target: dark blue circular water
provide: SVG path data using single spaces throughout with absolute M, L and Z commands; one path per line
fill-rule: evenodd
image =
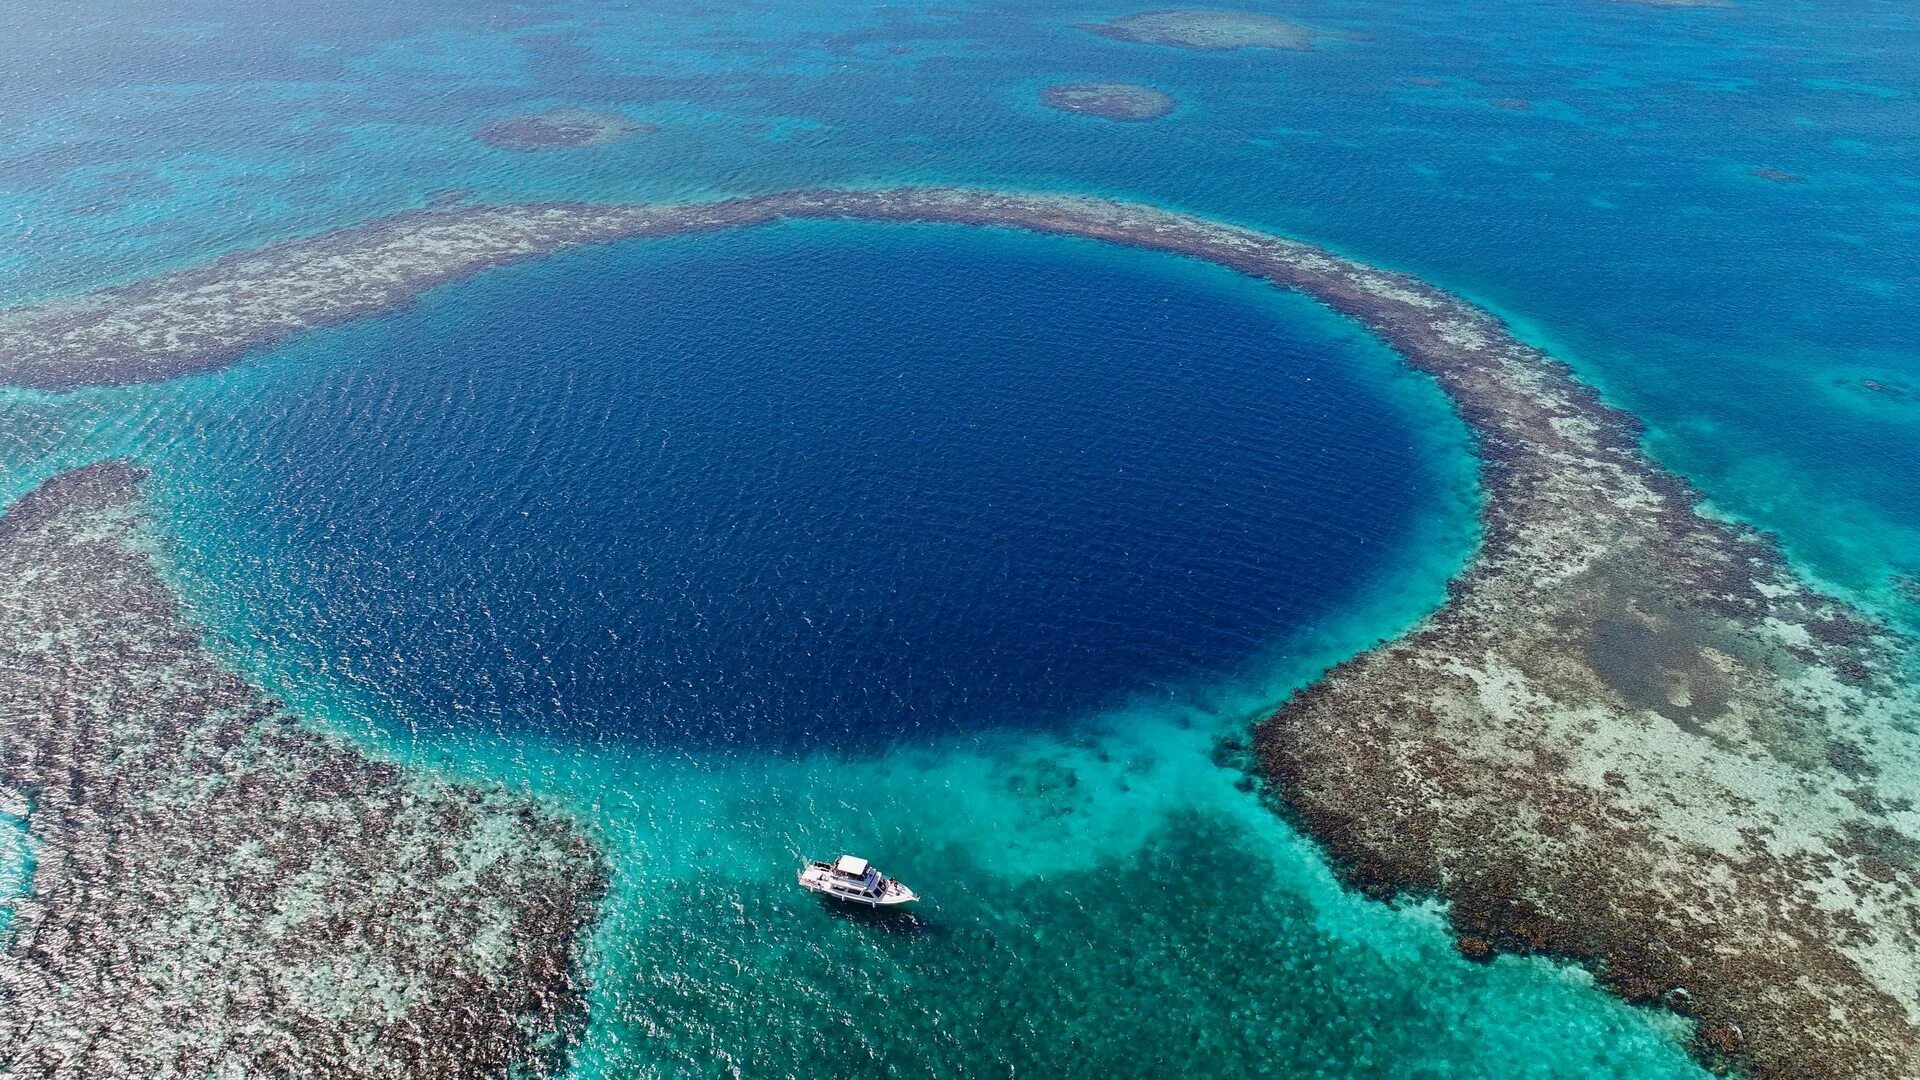
M 1433 437 L 1411 431 L 1422 407 L 1379 346 L 1321 310 L 1215 268 L 1083 242 L 953 228 L 818 224 L 585 251 L 447 288 L 374 323 L 325 332 L 196 389 L 200 442 L 171 480 L 189 517 L 189 571 L 245 612 L 255 645 L 355 684 L 389 715 L 423 726 L 475 724 L 692 744 L 839 745 L 990 725 L 1066 723 L 1133 693 L 1162 693 L 1234 675 L 1295 632 L 1330 617 L 1401 557 L 1423 518 L 1437 512 Z

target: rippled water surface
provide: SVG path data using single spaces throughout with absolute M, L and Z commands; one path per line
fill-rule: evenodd
M 593 999 L 576 1076 L 809 1073 L 825 1057 L 848 1075 L 1653 1075 L 1691 1073 L 1672 1019 L 1610 1001 L 1583 974 L 1537 961 L 1459 961 L 1434 912 L 1358 901 L 1262 802 L 1227 739 L 1301 680 L 1429 611 L 1472 545 L 1471 445 L 1434 391 L 1348 322 L 1215 268 L 1083 242 L 943 228 L 816 224 L 622 245 L 485 275 L 374 321 L 312 334 L 227 371 L 150 387 L 0 398 L 0 491 L 11 497 L 58 468 L 120 454 L 150 463 L 171 574 L 234 663 L 312 714 L 397 754 L 534 790 L 575 814 L 612 854 L 616 887 L 592 950 Z M 1778 531 L 1799 564 L 1896 620 L 1913 620 L 1920 501 L 1920 341 L 1915 332 L 1920 22 L 1907 4 L 1773 4 L 1679 11 L 1594 0 L 1407 5 L 1319 0 L 1271 10 L 1336 32 L 1311 53 L 1202 53 L 1115 42 L 1076 28 L 1135 9 L 1089 4 L 518 3 L 72 3 L 0 13 L 0 294 L 17 303 L 194 262 L 215 253 L 447 200 L 700 198 L 805 185 L 938 181 L 1115 194 L 1297 234 L 1487 302 L 1649 421 L 1651 447 L 1733 513 Z M 872 855 L 929 896 L 913 919 L 848 920 L 806 901 L 788 881 L 797 857 L 845 848 Z M 618 112 L 639 132 L 603 146 L 529 154 L 476 140 L 483 123 L 560 106 Z M 1045 109 L 1039 91 L 1057 81 L 1151 83 L 1179 102 L 1166 119 L 1125 125 Z M 0 885 L 10 892 L 33 853 L 6 827 Z
M 816 225 L 589 252 L 448 289 L 400 315 L 312 339 L 267 359 L 244 393 L 194 393 L 166 423 L 200 435 L 165 447 L 196 566 L 275 653 L 291 644 L 413 726 L 617 737 L 647 745 L 862 749 L 982 727 L 1056 727 L 1133 695 L 1175 696 L 1198 675 L 1251 671 L 1291 635 L 1315 632 L 1393 576 L 1465 503 L 1459 431 L 1432 390 L 1397 371 L 1386 349 L 1310 304 L 1217 269 L 1077 242 L 939 228 Z

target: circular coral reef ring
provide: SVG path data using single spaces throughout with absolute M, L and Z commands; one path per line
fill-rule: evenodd
M 1136 84 L 1109 82 L 1055 84 L 1045 88 L 1040 96 L 1045 104 L 1060 111 L 1084 114 L 1115 121 L 1144 121 L 1162 118 L 1174 109 L 1176 102 L 1172 96 L 1156 88 Z
M 475 137 L 487 145 L 499 149 L 531 151 L 604 145 L 639 133 L 657 131 L 657 126 L 639 123 L 619 114 L 577 109 L 564 109 L 538 114 L 497 119 L 481 125 L 475 132 Z
M 1261 13 L 1213 9 L 1178 9 L 1145 12 L 1095 24 L 1084 24 L 1081 28 L 1117 40 L 1201 50 L 1224 50 L 1259 48 L 1310 51 L 1318 37 L 1336 36 L 1289 20 Z

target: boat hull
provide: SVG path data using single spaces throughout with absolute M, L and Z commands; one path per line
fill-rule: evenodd
M 895 907 L 915 902 L 920 898 L 912 890 L 896 881 L 875 875 L 876 880 L 864 881 L 845 881 L 835 874 L 829 865 L 816 863 L 800 869 L 797 878 L 800 887 L 817 895 L 839 902 L 872 908 Z

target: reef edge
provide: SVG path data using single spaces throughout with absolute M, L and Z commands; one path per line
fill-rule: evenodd
M 503 789 L 460 784 L 372 758 L 340 738 L 302 722 L 221 665 L 183 614 L 154 560 L 162 546 L 140 498 L 143 469 L 111 460 L 52 476 L 0 515 L 0 796 L 24 818 L 35 854 L 28 893 L 16 900 L 0 954 L 0 1058 L 8 1075 L 52 1078 L 238 1075 L 453 1078 L 560 1076 L 584 1013 L 583 944 L 607 885 L 604 860 L 572 825 Z

